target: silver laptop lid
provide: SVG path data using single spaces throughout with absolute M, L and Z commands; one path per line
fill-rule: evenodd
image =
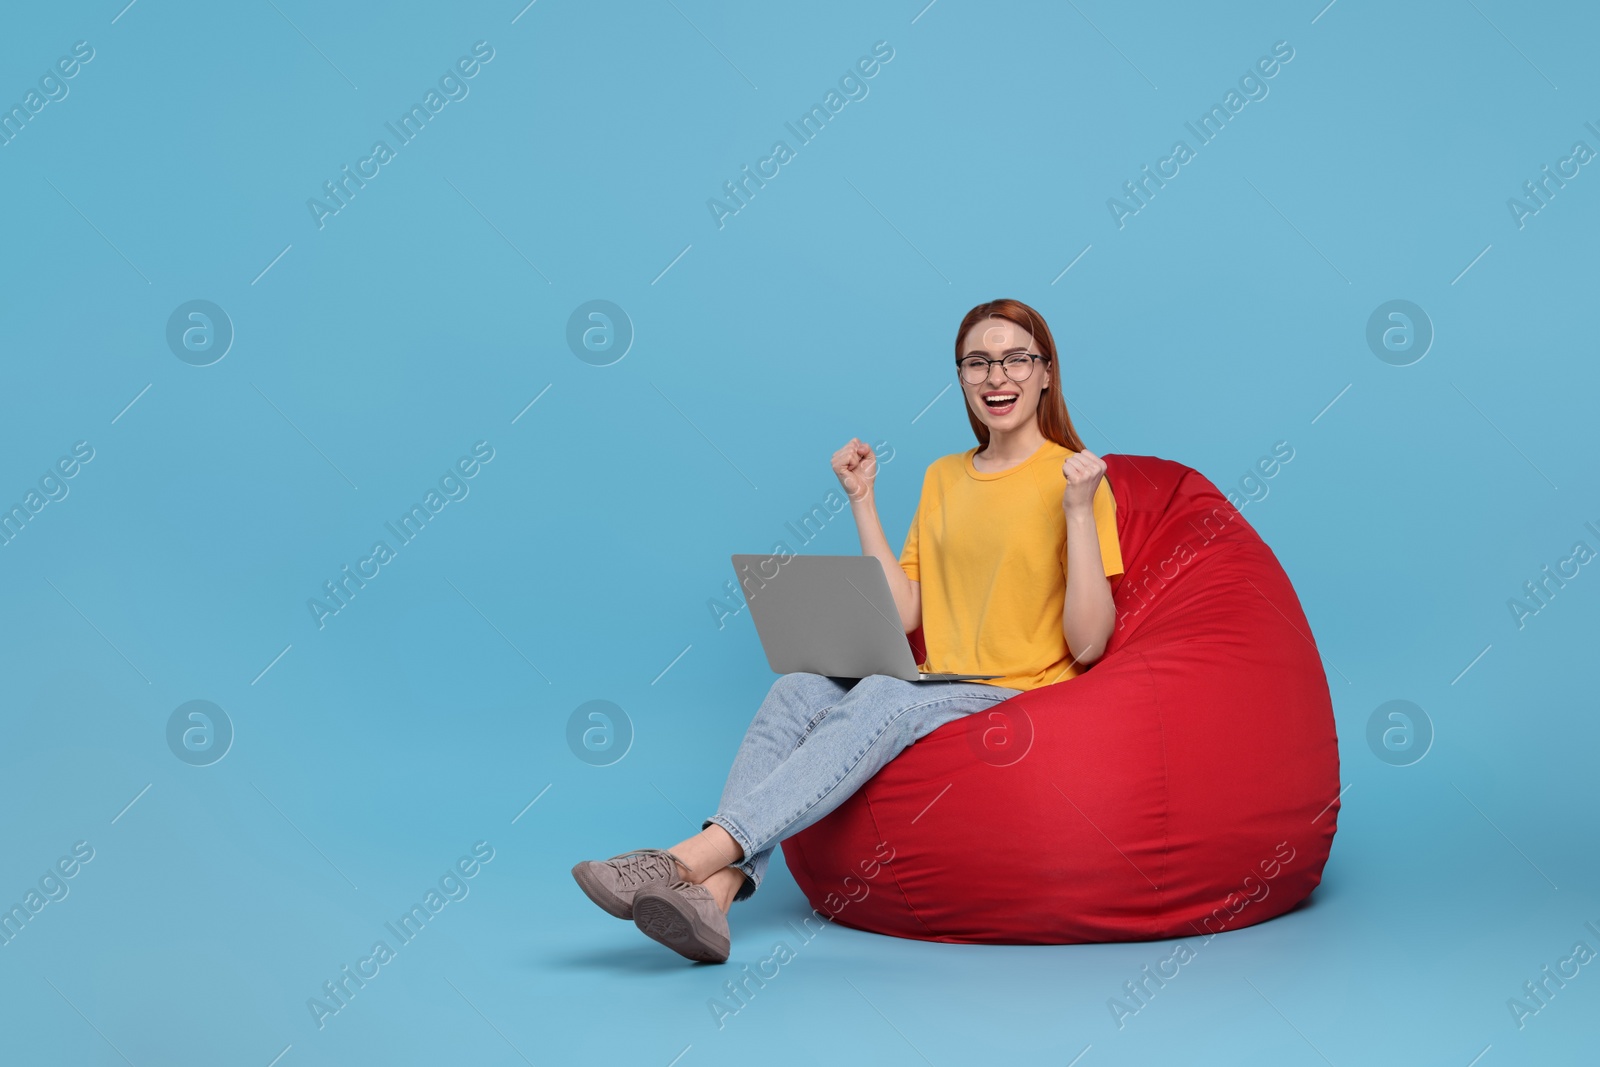
M 919 674 L 879 559 L 868 555 L 774 555 L 734 554 L 731 560 L 771 668 L 778 673 L 810 672 L 834 677 L 861 678 L 878 673 L 914 682 L 927 676 Z M 994 675 L 938 676 L 942 678 L 989 678 Z

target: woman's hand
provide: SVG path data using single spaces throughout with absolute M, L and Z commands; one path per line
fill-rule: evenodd
M 831 466 L 852 503 L 872 499 L 878 464 L 876 456 L 869 445 L 855 437 L 832 456 Z
M 1081 510 L 1092 514 L 1094 496 L 1106 469 L 1106 463 L 1099 457 L 1086 449 L 1069 457 L 1064 461 L 1062 470 L 1067 482 L 1063 492 L 1062 504 L 1064 512 L 1068 514 Z
M 858 438 L 853 438 L 832 456 L 831 466 L 849 498 L 863 554 L 878 559 L 882 567 L 904 631 L 909 634 L 922 624 L 920 583 L 911 581 L 887 541 L 877 512 L 873 495 L 878 459 L 872 448 Z
M 1067 482 L 1063 492 L 1062 504 L 1067 526 L 1067 586 L 1063 607 L 1062 626 L 1067 645 L 1075 660 L 1085 667 L 1100 659 L 1113 631 L 1115 620 L 1115 607 L 1111 584 L 1105 578 L 1093 509 L 1094 497 L 1106 470 L 1105 462 L 1091 451 L 1083 450 L 1067 458 L 1062 469 Z

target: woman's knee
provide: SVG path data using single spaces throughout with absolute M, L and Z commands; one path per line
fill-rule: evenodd
M 792 672 L 778 676 L 773 683 L 768 694 L 786 700 L 802 703 L 813 703 L 819 698 L 830 702 L 838 697 L 843 690 L 838 683 L 824 675 L 807 672 Z
M 814 684 L 816 680 L 824 676 L 809 672 L 792 672 L 779 675 L 773 682 L 771 688 L 775 690 L 786 691 L 802 689 Z
M 843 691 L 840 687 L 825 676 L 801 672 L 780 675 L 772 684 L 767 697 L 757 711 L 756 718 L 796 736 L 820 711 L 836 702 Z
M 834 706 L 827 710 L 827 717 L 860 725 L 884 726 L 897 720 L 908 703 L 895 687 L 907 684 L 890 676 L 871 675 L 856 682 L 852 688 L 834 701 Z
M 903 747 L 916 739 L 913 709 L 925 704 L 926 693 L 919 691 L 914 683 L 889 675 L 876 674 L 860 680 L 841 707 L 848 705 L 851 713 L 858 719 L 870 720 L 881 733 L 890 737 Z
M 872 674 L 860 680 L 856 684 L 855 689 L 878 690 L 891 690 L 905 687 L 913 684 L 893 676 L 882 674 Z

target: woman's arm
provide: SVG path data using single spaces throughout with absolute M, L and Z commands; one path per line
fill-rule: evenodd
M 874 489 L 877 461 L 871 447 L 858 439 L 853 440 L 834 454 L 832 465 L 850 501 L 852 514 L 855 520 L 863 554 L 876 557 L 881 563 L 905 633 L 912 633 L 921 624 L 920 583 L 909 579 L 885 537 L 875 504 Z
M 1062 505 L 1066 520 L 1067 552 L 1067 582 L 1063 610 L 1062 629 L 1070 652 L 1079 664 L 1088 666 L 1100 658 L 1114 628 L 1115 614 L 1111 583 L 1105 574 L 1093 509 L 1094 495 L 1104 475 L 1105 463 L 1098 457 L 1084 449 L 1064 461 L 1063 472 L 1067 479 Z
M 874 556 L 881 562 L 905 633 L 912 633 L 921 624 L 920 582 L 911 581 L 905 573 L 885 537 L 870 491 L 863 499 L 852 498 L 851 509 L 854 516 L 863 553 Z

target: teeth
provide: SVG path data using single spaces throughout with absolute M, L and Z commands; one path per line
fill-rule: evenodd
M 986 402 L 991 403 L 996 401 L 1009 402 L 1018 398 L 1016 394 L 1001 396 L 991 396 L 985 398 Z

